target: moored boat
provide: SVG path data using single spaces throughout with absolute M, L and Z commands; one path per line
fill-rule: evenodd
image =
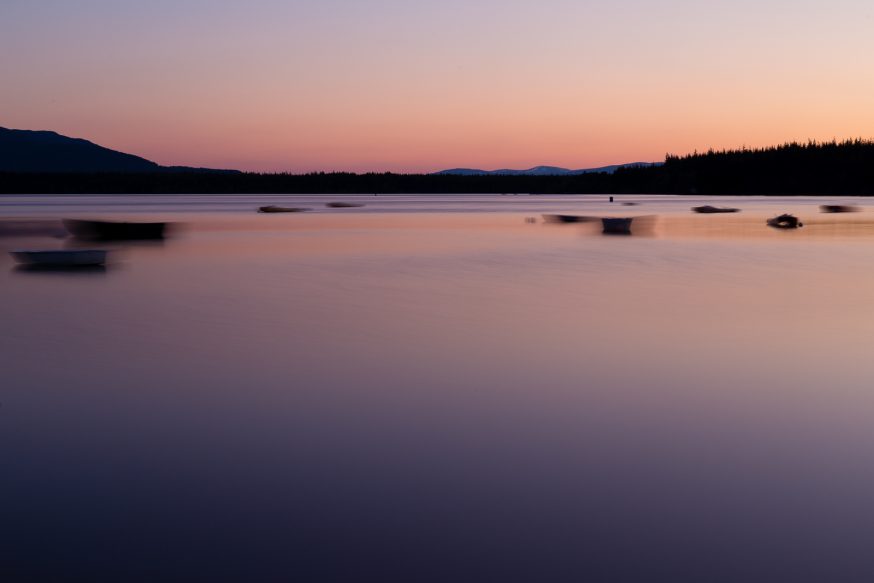
M 602 232 L 605 234 L 617 234 L 630 235 L 633 218 L 602 218 Z
M 351 208 L 362 207 L 365 205 L 361 203 L 344 202 L 340 201 L 341 202 L 329 202 L 324 206 L 331 208 Z
M 161 222 L 122 222 L 93 220 L 63 219 L 63 224 L 70 234 L 79 239 L 94 240 L 138 240 L 163 239 L 167 231 L 167 223 Z
M 837 213 L 858 212 L 861 210 L 858 207 L 850 205 L 820 205 L 820 211 L 824 213 Z
M 692 210 L 697 213 L 705 214 L 726 213 L 732 213 L 739 212 L 740 209 L 729 207 L 717 207 L 709 205 L 693 207 Z
M 309 208 L 297 207 L 283 207 L 275 205 L 268 205 L 259 207 L 258 212 L 261 213 L 283 213 L 304 212 L 310 210 Z
M 796 217 L 788 213 L 784 213 L 776 217 L 766 220 L 767 225 L 774 228 L 783 229 L 793 229 L 803 227 L 803 223 Z
M 555 214 L 543 214 L 542 217 L 546 222 L 557 223 L 571 223 L 592 222 L 598 219 L 594 217 L 583 216 L 577 215 Z

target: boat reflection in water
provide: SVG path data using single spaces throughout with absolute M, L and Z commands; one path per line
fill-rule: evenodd
M 73 266 L 55 265 L 25 264 L 18 264 L 11 269 L 15 274 L 34 274 L 57 275 L 89 276 L 98 275 L 105 275 L 108 270 L 106 264 L 94 265 Z
M 105 273 L 105 267 L 108 251 L 99 249 L 54 249 L 52 250 L 15 250 L 9 252 L 18 265 L 13 269 L 17 272 L 34 273 Z
M 640 235 L 653 235 L 656 215 L 651 215 L 632 217 L 605 217 L 559 214 L 542 214 L 544 222 L 554 224 L 583 223 L 594 225 L 601 224 L 600 234 L 609 235 L 631 235 L 632 233 Z M 635 229 L 632 231 L 632 224 Z
M 10 251 L 10 253 L 19 264 L 47 267 L 83 267 L 99 265 L 104 265 L 106 261 L 107 251 L 103 250 L 91 249 L 87 250 L 22 250 Z

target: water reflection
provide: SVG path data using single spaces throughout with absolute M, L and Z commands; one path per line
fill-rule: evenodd
M 52 237 L 59 238 L 66 237 L 68 233 L 64 228 L 60 220 L 32 219 L 0 219 L 0 238 L 13 237 Z
M 318 213 L 264 218 L 251 213 L 187 216 L 191 235 L 166 244 L 124 244 L 124 266 L 97 284 L 85 278 L 17 277 L 18 271 L 0 270 L 0 364 L 3 371 L 0 435 L 6 531 L 0 577 L 12 580 L 101 580 L 660 581 L 868 581 L 874 572 L 869 542 L 874 535 L 874 423 L 870 339 L 874 333 L 871 225 L 862 214 L 808 220 L 816 208 L 745 202 L 743 215 L 693 215 L 682 198 L 673 213 L 661 210 L 652 237 L 603 238 L 597 222 L 562 227 L 524 222 L 531 212 Z M 769 230 L 764 219 L 784 210 L 805 218 L 805 229 L 787 233 Z M 604 217 L 609 208 L 575 209 L 565 201 L 554 212 Z
M 576 224 L 585 224 L 589 227 L 580 232 L 592 234 L 615 235 L 629 235 L 650 236 L 654 235 L 657 216 L 653 215 L 626 217 L 602 217 L 567 214 L 544 214 L 542 216 L 545 224 L 559 225 Z

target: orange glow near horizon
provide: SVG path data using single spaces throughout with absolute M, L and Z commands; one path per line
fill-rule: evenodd
M 663 159 L 665 154 L 798 141 L 874 137 L 871 17 L 874 9 L 860 0 L 839 0 L 825 9 L 782 1 L 717 3 L 705 7 L 685 0 L 671 0 L 654 7 L 640 0 L 616 3 L 551 0 L 536 8 L 519 1 L 453 1 L 414 7 L 392 0 L 381 0 L 364 7 L 340 0 L 285 2 L 260 0 L 248 8 L 222 1 L 208 4 L 192 0 L 176 3 L 159 0 L 149 7 L 120 7 L 107 0 L 90 0 L 75 8 L 58 3 L 50 17 L 27 3 L 14 1 L 0 9 L 0 32 L 11 49 L 0 55 L 4 83 L 0 91 L 0 126 L 25 129 L 49 129 L 166 164 L 296 172 L 325 170 L 427 172 L 454 167 L 525 168 L 541 164 L 577 168 Z M 162 10 L 176 7 L 172 20 L 161 19 Z

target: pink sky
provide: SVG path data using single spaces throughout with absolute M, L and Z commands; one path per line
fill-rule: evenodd
M 623 162 L 661 160 L 665 154 L 726 147 L 769 145 L 791 140 L 874 137 L 874 5 L 864 0 L 805 1 L 589 1 L 445 0 L 441 2 L 316 0 L 231 2 L 227 0 L 120 2 L 114 0 L 44 1 L 5 0 L 0 6 L 0 79 L 0 127 L 50 129 L 168 164 L 296 172 L 316 170 L 432 171 L 450 167 L 521 168 L 544 164 L 578 168 Z

